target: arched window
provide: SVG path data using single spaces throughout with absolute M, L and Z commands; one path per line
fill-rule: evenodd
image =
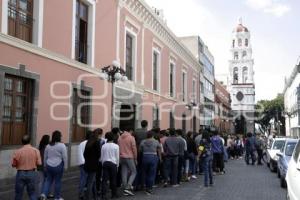
M 247 83 L 248 77 L 248 68 L 247 67 L 243 67 L 242 75 L 243 83 Z
M 234 52 L 234 60 L 238 60 L 238 52 Z
M 236 84 L 238 83 L 238 69 L 236 66 L 233 70 L 233 83 Z
M 245 51 L 243 51 L 242 56 L 242 58 L 245 58 L 247 56 L 247 52 Z
M 233 40 L 232 43 L 232 47 L 235 47 L 235 40 Z
M 245 39 L 245 46 L 248 47 L 248 39 Z
M 238 39 L 238 46 L 241 47 L 242 45 L 242 39 Z

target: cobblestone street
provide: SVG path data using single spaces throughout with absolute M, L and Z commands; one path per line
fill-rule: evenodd
M 180 200 L 184 199 L 189 200 L 240 200 L 244 199 L 271 200 L 284 200 L 286 191 L 280 188 L 278 180 L 275 173 L 270 173 L 269 169 L 265 166 L 246 166 L 242 160 L 235 161 L 231 161 L 226 165 L 227 171 L 226 175 L 222 176 L 215 176 L 215 187 L 205 188 L 203 186 L 203 176 L 198 177 L 196 181 L 182 184 L 179 188 L 156 188 L 153 195 L 148 196 L 142 192 L 137 193 L 135 197 L 125 197 L 121 199 L 125 199 L 142 200 L 140 199 L 155 200 L 161 199 L 168 200 L 172 200 L 176 199 Z M 69 193 L 65 193 L 64 196 L 66 200 L 73 200 L 76 193 L 72 194 L 71 189 Z
M 158 188 L 152 196 L 146 196 L 142 193 L 138 193 L 135 197 L 129 199 L 138 199 L 156 200 L 160 199 L 169 200 L 177 199 L 198 200 L 236 200 L 249 199 L 270 200 L 268 199 L 277 200 L 281 200 L 285 199 L 285 193 L 286 191 L 280 188 L 278 179 L 274 173 L 270 173 L 266 166 L 261 166 L 246 166 L 242 160 L 230 161 L 227 165 L 227 174 L 223 176 L 217 176 L 215 182 L 215 186 L 211 188 L 203 188 L 203 178 L 202 176 L 196 181 L 184 184 L 177 188 Z
M 265 166 L 246 166 L 243 160 L 229 161 L 226 166 L 227 173 L 224 175 L 215 177 L 215 183 L 214 187 L 204 188 L 203 185 L 203 176 L 199 176 L 197 180 L 194 180 L 188 183 L 185 183 L 176 188 L 169 187 L 167 188 L 163 188 L 159 187 L 154 189 L 154 195 L 148 196 L 143 192 L 139 192 L 133 197 L 123 197 L 119 199 L 146 200 L 157 200 L 161 199 L 168 200 L 201 200 L 241 200 L 245 199 L 270 200 L 284 200 L 285 198 L 286 190 L 280 188 L 279 181 L 277 178 L 275 173 L 270 173 L 269 169 Z M 77 199 L 78 185 L 78 173 L 75 171 L 65 177 L 63 183 L 62 194 L 65 200 L 73 200 Z M 13 200 L 13 189 L 10 194 L 2 195 L 3 200 Z

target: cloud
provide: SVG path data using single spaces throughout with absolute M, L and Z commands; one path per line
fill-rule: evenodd
M 281 17 L 290 11 L 291 9 L 290 5 L 280 2 L 283 0 L 246 0 L 246 4 L 253 9 L 274 15 L 274 16 Z
M 208 9 L 197 2 L 197 0 L 185 0 L 185 3 L 181 0 L 145 0 L 151 6 L 153 6 L 158 9 L 163 9 L 164 15 L 167 21 L 168 26 L 172 28 L 176 35 L 180 36 L 193 35 L 198 35 L 201 31 L 203 26 L 208 25 L 213 22 L 217 23 L 215 20 L 214 15 Z M 197 25 L 192 25 L 186 22 L 193 22 L 197 20 Z

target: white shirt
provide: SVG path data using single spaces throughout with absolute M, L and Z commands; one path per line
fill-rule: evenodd
M 87 143 L 87 140 L 86 140 L 82 142 L 81 142 L 78 147 L 78 165 L 83 165 L 85 162 L 84 153 L 85 147 Z
M 103 145 L 101 151 L 101 160 L 102 164 L 107 161 L 111 162 L 119 166 L 119 146 L 114 143 L 113 143 L 110 142 Z

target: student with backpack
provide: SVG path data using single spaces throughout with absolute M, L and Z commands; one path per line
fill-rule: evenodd
M 213 180 L 212 167 L 213 169 L 212 162 L 213 162 L 211 142 L 209 134 L 206 130 L 203 133 L 202 140 L 201 138 L 200 144 L 198 149 L 200 160 L 201 158 L 203 162 L 204 178 L 204 186 L 207 187 L 210 185 L 212 186 L 213 184 Z

